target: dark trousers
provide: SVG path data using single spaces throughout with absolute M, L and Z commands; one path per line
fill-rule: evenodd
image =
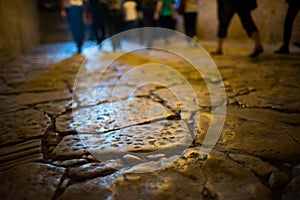
M 243 26 L 246 31 L 248 36 L 251 36 L 253 32 L 259 31 L 258 30 L 252 18 L 251 13 L 251 9 L 244 8 L 240 8 L 233 6 L 229 9 L 225 7 L 229 7 L 220 3 L 219 3 L 218 6 L 218 16 L 219 20 L 218 37 L 223 38 L 224 38 L 228 35 L 227 34 L 228 27 L 234 14 L 237 13 Z
M 84 26 L 82 16 L 82 7 L 78 6 L 72 6 L 66 9 L 67 15 L 67 20 L 72 34 L 73 38 L 77 45 L 78 49 L 79 50 L 80 50 L 83 43 L 84 37 Z
M 122 11 L 118 10 L 110 10 L 109 13 L 109 29 L 110 35 L 111 37 L 123 31 L 124 30 L 123 21 L 123 15 Z M 113 37 L 112 41 L 113 45 L 113 47 L 114 51 L 121 46 L 120 42 L 120 38 L 118 35 L 117 37 Z
M 185 31 L 186 35 L 192 38 L 192 37 L 196 35 L 196 21 L 197 13 L 184 13 L 184 19 Z
M 154 27 L 156 26 L 156 22 L 153 18 L 154 14 L 154 9 L 143 9 L 143 26 L 146 27 Z
M 107 29 L 108 24 L 107 26 L 108 10 L 107 5 L 103 3 L 101 3 L 97 0 L 90 0 L 90 8 L 92 15 L 93 23 L 92 25 L 94 34 L 97 40 L 98 44 L 102 42 L 105 38 L 106 37 L 106 33 L 105 29 Z
M 160 27 L 174 30 L 175 28 L 176 21 L 171 17 L 173 16 L 160 16 L 159 25 Z
M 288 10 L 286 14 L 284 26 L 284 41 L 283 46 L 286 48 L 288 48 L 290 42 L 292 31 L 294 21 L 297 14 L 300 8 L 300 3 L 290 3 L 288 9 Z

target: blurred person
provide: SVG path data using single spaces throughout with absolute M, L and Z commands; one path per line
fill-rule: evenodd
M 183 11 L 184 23 L 185 31 L 186 35 L 193 39 L 197 40 L 196 32 L 196 28 L 197 12 L 198 11 L 197 4 L 198 0 L 184 0 L 184 6 Z
M 174 15 L 176 12 L 174 8 L 174 1 L 172 0 L 158 0 L 156 6 L 154 14 L 154 19 L 158 21 L 160 27 L 174 30 L 175 28 L 176 19 Z
M 218 6 L 218 17 L 219 21 L 218 34 L 218 46 L 216 51 L 212 52 L 213 55 L 219 55 L 223 54 L 223 44 L 225 37 L 226 39 L 228 27 L 234 14 L 237 13 L 243 26 L 246 31 L 248 36 L 252 38 L 255 44 L 254 50 L 249 56 L 250 58 L 254 58 L 260 55 L 263 51 L 263 46 L 262 46 L 258 30 L 255 24 L 251 15 L 251 11 L 257 8 L 256 0 L 217 0 Z
M 295 19 L 300 8 L 300 1 L 298 0 L 286 0 L 286 4 L 287 2 L 289 4 L 288 9 L 286 13 L 284 25 L 283 36 L 283 44 L 279 49 L 275 51 L 275 53 L 280 54 L 288 54 L 290 53 L 289 48 L 290 41 L 292 33 L 293 25 Z
M 154 14 L 156 6 L 156 0 L 141 0 L 141 5 L 142 17 L 141 15 L 142 21 L 142 26 L 145 27 L 156 27 L 157 25 L 156 21 L 154 18 Z M 152 46 L 153 42 L 156 37 L 156 33 L 154 29 L 151 30 L 153 31 L 149 31 L 149 29 L 144 29 L 143 32 L 142 39 L 142 43 L 149 47 Z
M 139 26 L 139 22 L 141 14 L 141 8 L 140 4 L 138 0 L 124 0 L 123 4 L 122 5 L 123 10 L 124 14 L 125 24 L 125 29 L 128 30 L 132 29 L 140 27 Z
M 144 27 L 156 27 L 156 20 L 154 20 L 154 13 L 156 6 L 156 0 L 141 0 L 141 4 L 142 18 L 142 23 Z
M 62 17 L 67 19 L 73 38 L 77 46 L 77 53 L 81 53 L 84 39 L 84 26 L 82 14 L 83 12 L 83 0 L 60 0 L 61 12 L 60 12 Z
M 106 37 L 107 22 L 108 14 L 108 9 L 107 2 L 104 0 L 90 0 L 89 3 L 89 8 L 92 14 L 92 25 L 94 34 L 96 38 L 98 44 L 100 44 Z
M 108 13 L 109 11 L 108 18 L 109 16 L 108 24 L 110 36 L 113 36 L 123 31 L 124 28 L 123 23 L 123 15 L 122 4 L 122 0 L 107 0 L 108 4 Z M 113 51 L 115 51 L 119 48 L 121 47 L 121 42 L 119 37 L 113 37 L 112 42 L 113 47 Z

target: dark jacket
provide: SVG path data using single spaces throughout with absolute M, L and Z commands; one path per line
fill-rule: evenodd
M 257 4 L 256 0 L 218 0 L 218 4 L 223 6 L 222 7 L 226 10 L 233 10 L 231 9 L 240 10 L 253 10 L 257 8 Z
M 300 3 L 300 1 L 298 0 L 286 0 L 286 3 L 295 5 L 299 5 Z

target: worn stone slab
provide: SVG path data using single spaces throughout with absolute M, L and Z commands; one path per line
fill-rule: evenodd
M 278 172 L 279 170 L 279 169 L 263 161 L 259 158 L 253 156 L 242 154 L 229 154 L 230 159 L 231 158 L 242 165 L 251 170 L 256 174 L 260 176 L 264 176 L 269 175 L 273 172 Z
M 284 87 L 278 88 L 276 86 L 276 88 L 266 92 L 267 91 L 261 91 L 253 92 L 247 95 L 239 96 L 236 97 L 236 99 L 241 106 L 252 108 L 271 108 L 283 110 L 287 110 L 289 112 L 299 112 L 300 102 L 299 104 L 300 99 L 299 94 L 298 96 L 299 90 L 298 88 L 288 87 L 282 88 Z
M 123 179 L 121 179 L 112 186 L 113 190 L 113 199 L 121 200 L 155 199 L 205 199 L 203 193 L 204 189 L 202 185 L 204 180 L 199 179 L 178 173 L 179 172 L 173 171 L 164 170 L 155 172 L 138 174 L 125 174 Z
M 143 198 L 150 199 L 271 199 L 271 193 L 269 189 L 261 183 L 257 177 L 250 171 L 246 169 L 242 166 L 225 158 L 227 157 L 221 153 L 214 152 L 206 157 L 199 157 L 200 153 L 195 150 L 187 151 L 185 158 L 180 158 L 164 170 L 149 173 L 135 174 L 125 174 L 123 179 L 121 179 L 112 186 L 114 192 L 113 197 L 115 199 L 139 199 Z
M 295 176 L 297 177 L 294 177 L 286 187 L 283 194 L 282 200 L 290 200 L 299 199 L 300 197 L 300 189 L 299 191 L 300 185 L 300 176 Z
M 300 154 L 300 145 L 297 138 L 296 138 L 299 132 L 299 127 L 292 125 L 298 123 L 299 119 L 298 114 L 288 114 L 270 110 L 250 109 L 239 109 L 235 107 L 229 107 L 227 111 L 227 116 L 224 128 L 219 143 L 225 145 L 225 149 L 230 151 L 239 152 L 245 151 L 252 155 L 255 155 L 262 158 L 272 159 L 285 161 L 286 160 L 299 160 Z
M 86 159 L 82 159 L 81 158 L 77 159 L 71 159 L 69 160 L 57 161 L 52 162 L 50 163 L 56 166 L 69 167 L 70 167 L 78 165 L 87 163 L 88 161 Z
M 63 80 L 59 80 L 57 76 L 56 78 L 54 73 L 52 76 L 51 74 L 47 74 L 47 75 L 44 74 L 43 76 L 39 76 L 38 78 L 29 79 L 28 81 L 28 78 L 24 79 L 20 84 L 19 82 L 18 86 L 14 89 L 11 91 L 17 93 L 24 92 L 37 92 L 46 91 L 63 90 L 68 88 L 68 85 Z M 17 81 L 20 79 L 18 78 L 14 79 Z
M 28 164 L 17 166 L 4 172 L 0 173 L 1 184 L 0 187 L 0 195 L 1 199 L 47 199 L 51 200 L 54 196 L 56 190 L 60 183 L 61 179 L 65 172 L 65 168 L 55 167 L 47 164 L 35 163 L 28 163 Z
M 83 155 L 89 152 L 86 146 L 83 141 L 81 141 L 80 137 L 77 135 L 67 135 L 69 136 L 65 136 L 54 149 L 51 156 L 52 157 L 55 159 L 60 159 L 60 160 L 64 159 L 79 158 Z
M 57 199 L 60 200 L 67 200 L 72 199 L 77 200 L 86 199 L 93 200 L 106 199 L 110 199 L 112 195 L 112 191 L 111 191 L 110 187 L 114 181 L 118 179 L 120 176 L 120 174 L 113 174 L 105 177 L 101 177 L 89 180 L 81 183 L 77 183 L 69 186 L 70 187 L 67 187 L 63 194 Z
M 6 147 L 0 149 L 0 170 L 3 170 L 8 169 L 16 165 L 18 165 L 30 162 L 39 161 L 43 160 L 43 156 L 41 146 L 41 140 L 39 139 L 35 139 L 18 144 Z
M 109 102 L 125 99 L 136 96 L 145 96 L 145 92 L 144 92 L 138 88 L 128 86 L 124 85 L 120 85 L 108 86 L 104 87 L 100 85 L 97 87 L 81 88 L 74 91 L 75 100 L 78 101 L 79 106 L 83 107 L 86 106 L 96 105 L 100 103 Z M 149 92 L 148 95 L 150 95 Z
M 184 122 L 176 120 L 169 121 L 163 121 L 144 125 L 134 126 L 110 132 L 98 134 L 85 134 L 65 136 L 55 148 L 52 154 L 53 158 L 63 158 L 78 157 L 90 151 L 95 156 L 102 161 L 120 157 L 130 152 L 133 153 L 145 152 L 159 154 L 158 150 L 168 152 L 173 149 L 174 153 L 180 155 L 185 148 L 191 145 L 193 139 L 186 124 Z
M 159 63 L 149 62 L 151 63 L 146 62 L 145 65 L 140 65 L 131 70 L 127 71 L 119 80 L 119 84 L 125 84 L 135 86 L 137 86 L 150 83 L 158 83 L 162 85 L 162 86 L 169 87 L 187 82 L 187 80 L 179 73 L 174 69 L 171 67 L 174 62 L 170 65 L 167 62 L 165 66 L 164 63 Z
M 142 199 L 146 197 L 149 199 L 205 199 L 203 195 L 203 187 L 201 186 L 202 180 L 194 180 L 189 177 L 173 171 L 161 171 L 157 172 L 138 174 L 128 174 L 124 175 L 124 179 L 120 180 L 113 185 L 113 198 L 118 200 L 123 199 L 125 200 L 130 199 L 135 200 Z
M 167 106 L 173 110 L 177 111 L 188 111 L 190 112 L 199 110 L 199 106 L 197 102 L 197 95 L 196 93 L 191 86 L 189 87 L 186 85 L 178 85 L 167 88 L 165 88 L 154 91 L 153 93 L 163 100 Z
M 103 164 L 99 163 L 87 163 L 89 164 L 82 165 L 78 167 L 74 167 L 69 169 L 69 173 L 68 174 L 72 179 L 79 180 L 85 180 L 108 175 L 114 173 L 116 170 Z
M 61 133 L 68 132 L 91 133 L 100 132 L 104 132 L 118 129 L 132 125 L 143 123 L 150 122 L 154 120 L 162 119 L 170 117 L 175 115 L 169 109 L 164 107 L 160 104 L 144 98 L 136 98 L 132 99 L 124 100 L 120 101 L 102 104 L 96 106 L 78 109 L 72 113 L 67 113 L 63 115 L 56 118 L 56 130 Z
M 45 116 L 42 112 L 32 109 L 23 110 L 11 113 L 2 114 L 0 117 L 0 146 L 11 143 L 19 142 L 33 138 L 39 137 L 43 135 L 46 131 L 49 126 L 51 121 L 49 117 Z
M 205 187 L 210 191 L 211 195 L 216 197 L 218 199 L 272 199 L 270 190 L 259 181 L 259 180 L 252 172 L 240 165 L 223 157 L 217 156 L 210 154 L 207 159 L 203 164 L 203 170 L 206 178 Z
M 8 108 L 22 106 L 26 105 L 30 105 L 47 102 L 69 99 L 71 98 L 71 94 L 68 90 L 64 90 L 62 91 L 45 92 L 37 93 L 22 93 L 18 95 L 14 95 L 0 96 L 1 106 L 1 110 L 4 110 Z
M 50 115 L 54 115 L 56 116 L 61 115 L 61 114 L 66 112 L 67 110 L 71 109 L 71 107 L 74 102 L 71 101 L 73 100 L 64 100 L 60 101 L 53 101 L 46 103 L 40 103 L 34 106 L 39 110 L 42 111 Z

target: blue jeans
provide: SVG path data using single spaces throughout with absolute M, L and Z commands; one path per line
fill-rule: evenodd
M 84 37 L 84 26 L 82 16 L 82 7 L 80 6 L 72 6 L 66 9 L 67 15 L 67 20 L 72 34 L 73 38 L 77 45 L 78 49 L 78 51 L 81 51 L 81 47 L 83 43 Z

